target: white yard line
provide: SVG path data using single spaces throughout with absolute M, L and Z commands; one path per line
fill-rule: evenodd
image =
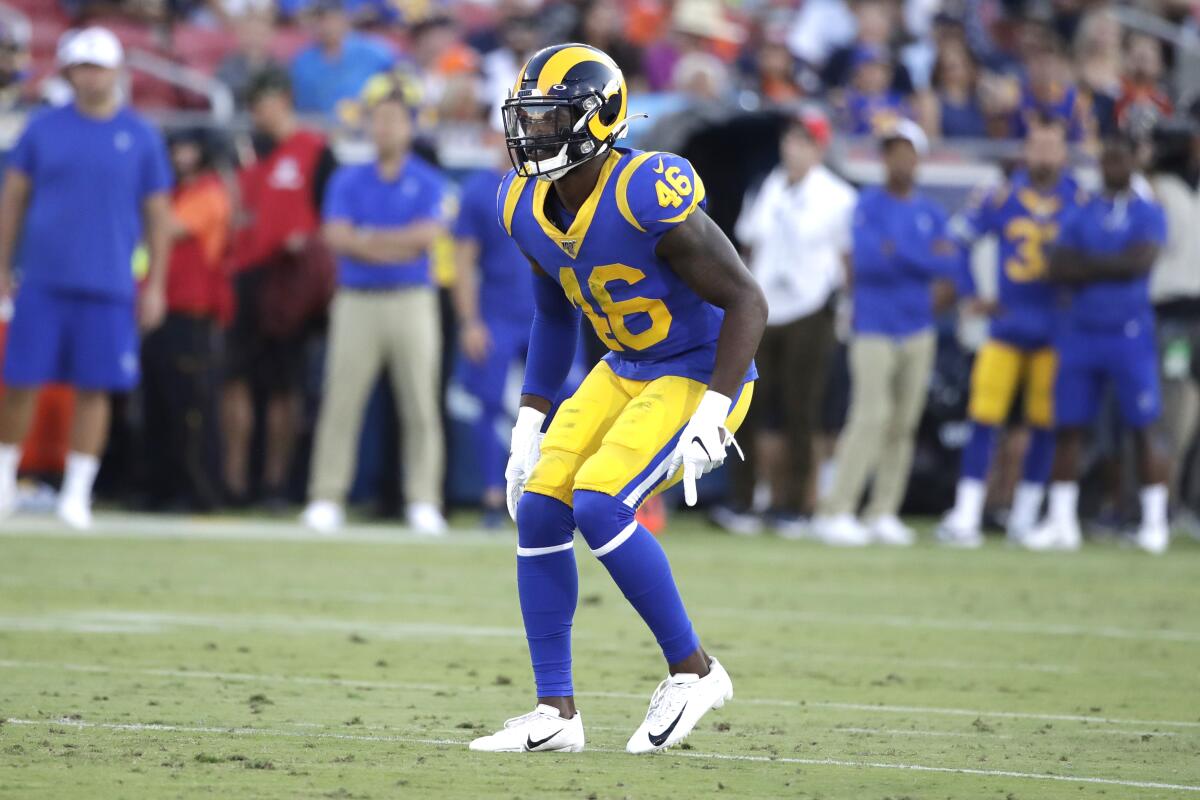
M 882 769 L 1076 783 L 1186 792 L 1200 792 L 1200 785 L 1175 784 L 1153 781 L 1140 781 L 1084 776 L 1059 775 L 1002 770 L 992 770 L 884 762 L 761 756 L 708 753 L 692 751 L 672 750 L 660 757 L 671 757 L 721 761 L 843 767 L 857 769 Z M 216 734 L 246 736 L 278 736 L 295 738 L 407 743 L 437 746 L 464 746 L 465 740 L 333 733 L 314 731 L 308 732 L 261 728 L 230 728 L 153 724 L 89 722 L 74 720 L 34 720 L 10 718 L 4 721 L 13 725 L 73 727 L 138 732 L 144 731 Z M 624 751 L 605 748 L 590 748 L 591 752 L 614 754 Z
M 36 661 L 0 660 L 0 669 L 54 670 L 106 674 L 124 674 L 187 679 L 207 679 L 382 689 L 422 691 L 458 691 L 465 687 L 455 684 L 395 682 L 364 679 L 274 675 L 270 674 L 125 667 Z M 857 704 L 828 701 L 806 701 L 739 696 L 736 702 L 769 707 L 792 708 L 813 708 L 936 716 L 953 716 L 1071 722 L 1106 726 L 1123 725 L 1149 729 L 1157 726 L 1200 729 L 1200 722 L 1177 720 L 1148 720 L 1016 711 L 989 711 L 974 709 Z M 576 696 L 645 701 L 646 693 L 579 691 Z M 1177 735 L 1150 730 L 1137 731 L 1114 731 L 1127 734 Z M 507 687 L 480 686 L 480 689 L 500 688 L 508 691 Z

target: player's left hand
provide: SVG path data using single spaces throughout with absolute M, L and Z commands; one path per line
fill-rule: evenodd
M 167 305 L 165 289 L 148 282 L 142 289 L 138 298 L 137 316 L 140 329 L 147 332 L 156 329 L 163 321 L 166 315 Z
M 702 398 L 700 404 L 683 430 L 668 469 L 667 480 L 671 479 L 679 468 L 683 467 L 683 481 L 686 505 L 693 506 L 697 503 L 697 479 L 723 464 L 727 447 L 732 444 L 742 458 L 742 452 L 732 434 L 724 425 L 733 402 L 729 398 L 709 389 Z

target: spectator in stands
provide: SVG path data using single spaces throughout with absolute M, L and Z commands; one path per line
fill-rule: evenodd
M 1166 239 L 1166 222 L 1162 207 L 1133 188 L 1136 142 L 1123 135 L 1106 138 L 1101 156 L 1102 191 L 1065 221 L 1049 260 L 1049 278 L 1069 289 L 1070 301 L 1056 344 L 1058 363 L 1055 391 L 1056 448 L 1045 521 L 1023 538 L 1022 546 L 1036 550 L 1076 550 L 1082 543 L 1078 512 L 1078 480 L 1084 436 L 1095 420 L 1105 388 L 1111 386 L 1123 423 L 1134 432 L 1141 492 L 1142 519 L 1135 541 L 1145 552 L 1164 553 L 1169 545 L 1167 467 L 1151 432 L 1161 412 L 1154 319 L 1149 293 L 1150 272 Z
M 294 112 L 287 73 L 269 69 L 253 77 L 247 91 L 254 128 L 261 150 L 257 161 L 239 171 L 238 180 L 241 208 L 232 254 L 237 309 L 227 340 L 227 375 L 222 400 L 224 479 L 230 501 L 236 505 L 248 503 L 253 489 L 249 472 L 249 450 L 255 423 L 255 393 L 266 395 L 265 452 L 260 493 L 271 506 L 285 503 L 289 470 L 300 421 L 300 393 L 305 367 L 305 345 L 312 320 L 307 309 L 293 310 L 306 294 L 297 277 L 290 286 L 287 275 L 298 276 L 297 263 L 310 248 L 317 230 L 325 182 L 337 166 L 322 134 L 302 128 Z
M 1173 115 L 1174 107 L 1162 84 L 1163 76 L 1163 65 L 1162 44 L 1157 38 L 1143 34 L 1131 34 L 1128 39 L 1126 50 L 1126 70 L 1115 105 L 1114 115 L 1117 124 L 1124 124 L 1131 115 L 1146 114 L 1151 120 L 1164 119 Z
M 483 478 L 484 527 L 498 527 L 507 518 L 504 474 L 508 455 L 507 442 L 500 441 L 500 431 L 510 430 L 512 421 L 503 406 L 507 379 L 514 362 L 523 361 L 527 350 L 533 308 L 530 264 L 497 221 L 495 198 L 501 179 L 510 166 L 500 132 L 489 130 L 490 151 L 495 154 L 496 165 L 467 175 L 460 187 L 460 207 L 453 231 L 456 242 L 456 282 L 453 290 L 462 356 L 459 372 L 460 383 L 478 400 L 479 414 L 474 426 L 475 459 Z
M 1188 457 L 1194 446 L 1200 426 L 1200 258 L 1200 123 L 1194 110 L 1185 122 L 1161 129 L 1156 139 L 1156 162 L 1151 171 L 1150 182 L 1157 200 L 1163 207 L 1167 223 L 1167 238 L 1151 274 L 1150 292 L 1157 322 L 1160 376 L 1163 386 L 1163 439 L 1170 448 L 1171 471 L 1169 485 L 1175 506 L 1187 512 L 1178 516 L 1181 521 L 1195 528 L 1200 498 L 1189 495 L 1183 479 L 1188 471 Z M 1200 459 L 1192 458 L 1192 464 L 1200 463 Z
M 569 37 L 571 41 L 583 42 L 598 48 L 610 55 L 620 68 L 627 82 L 639 81 L 642 77 L 642 54 L 639 48 L 629 42 L 622 29 L 623 13 L 615 0 L 584 0 L 579 5 L 577 22 Z
M 792 103 L 800 99 L 804 93 L 799 83 L 797 63 L 783 38 L 783 30 L 772 30 L 767 32 L 763 42 L 757 49 L 755 67 L 756 72 L 754 89 L 766 102 L 780 105 Z
M 822 164 L 830 138 L 830 123 L 822 112 L 806 107 L 787 124 L 780 142 L 781 164 L 769 174 L 753 198 L 749 198 L 736 227 L 737 238 L 749 250 L 748 263 L 769 302 L 768 322 L 756 358 L 759 374 L 755 403 L 739 434 L 747 455 L 747 467 L 736 470 L 734 512 L 714 512 L 716 522 L 735 533 L 754 533 L 762 526 L 758 519 L 745 513 L 751 506 L 756 483 L 770 484 L 773 509 L 769 520 L 780 535 L 805 534 L 814 486 L 814 439 L 818 431 L 824 384 L 834 343 L 834 297 L 844 278 L 843 255 L 849 250 L 850 224 L 856 200 L 854 189 Z
M 0 404 L 0 517 L 13 512 L 21 444 L 28 432 L 39 387 L 54 381 L 77 388 L 70 448 L 57 510 L 60 518 L 75 529 L 91 526 L 91 491 L 109 430 L 110 392 L 130 390 L 138 381 L 137 326 L 150 331 L 163 321 L 170 236 L 170 171 L 162 138 L 150 124 L 121 103 L 118 87 L 123 54 L 119 40 L 105 28 L 88 28 L 70 35 L 61 45 L 57 58 L 74 90 L 74 103 L 34 117 L 10 154 L 0 204 L 0 296 L 12 293 L 16 265 L 20 284 L 8 337 L 4 373 L 6 390 Z M 131 271 L 135 247 L 144 234 L 148 255 L 148 273 L 139 296 Z
M 1080 21 L 1074 40 L 1075 69 L 1081 90 L 1086 93 L 1100 133 L 1105 134 L 1114 130 L 1117 123 L 1114 107 L 1122 89 L 1122 27 L 1112 7 L 1101 5 L 1085 13 Z
M 978 76 L 978 65 L 963 39 L 949 39 L 944 41 L 939 49 L 932 76 L 932 88 L 937 102 L 931 105 L 935 112 L 935 118 L 928 121 L 924 128 L 946 138 L 984 138 L 987 134 L 987 125 L 983 107 L 977 92 Z
M 315 0 L 312 7 L 315 41 L 296 56 L 291 65 L 296 110 L 307 113 L 334 114 L 342 101 L 355 100 L 368 80 L 376 74 L 390 69 L 395 64 L 395 56 L 385 45 L 354 32 L 343 0 Z
M 1009 115 L 1009 137 L 1024 139 L 1030 122 L 1041 115 L 1060 117 L 1067 122 L 1069 141 L 1078 142 L 1095 138 L 1096 123 L 1089 100 L 1077 88 L 1059 42 L 1046 34 L 1039 38 L 1035 36 L 1027 57 L 1025 74 L 1021 82 L 1019 96 Z
M 323 399 L 318 424 L 309 490 L 310 502 L 303 515 L 304 523 L 317 531 L 334 532 L 344 524 L 343 504 L 352 475 L 365 403 L 384 366 L 389 372 L 402 423 L 403 470 L 408 525 L 420 534 L 441 535 L 447 527 L 441 511 L 444 452 L 439 403 L 441 340 L 438 302 L 431 275 L 429 249 L 446 228 L 442 217 L 447 184 L 439 171 L 410 151 L 414 111 L 405 101 L 403 87 L 390 76 L 378 76 L 369 82 L 362 97 L 377 158 L 373 162 L 341 168 L 332 179 L 324 212 L 323 235 L 338 257 L 338 289 L 332 307 Z
M 216 70 L 216 76 L 230 88 L 240 109 L 245 109 L 248 104 L 247 90 L 253 77 L 267 70 L 281 68 L 272 56 L 269 47 L 274 32 L 271 11 L 252 10 L 238 16 L 231 21 L 234 32 L 236 48 L 222 59 Z
M 25 82 L 28 78 L 31 64 L 30 41 L 31 32 L 28 25 L 9 19 L 0 19 L 0 110 L 10 110 L 22 104 L 24 100 Z
M 500 45 L 485 53 L 481 61 L 483 80 L 481 89 L 483 101 L 492 106 L 491 124 L 498 129 L 502 128 L 500 101 L 511 90 L 514 79 L 523 65 L 541 44 L 541 37 L 536 16 L 529 14 L 514 14 L 503 17 L 499 25 Z
M 225 183 L 214 168 L 215 147 L 207 130 L 180 131 L 168 139 L 176 183 L 172 197 L 173 243 L 167 282 L 167 314 L 162 326 L 145 338 L 142 350 L 145 458 L 151 505 L 158 508 L 204 511 L 218 507 L 223 499 L 219 487 L 217 402 L 220 325 L 233 308 L 226 263 L 232 204 Z
M 906 67 L 902 65 L 895 65 L 893 42 L 902 30 L 898 4 L 892 0 L 857 0 L 853 4 L 855 34 L 852 40 L 832 53 L 821 72 L 822 83 L 829 90 L 849 87 L 855 82 L 863 53 L 870 52 L 893 67 L 889 71 L 884 84 L 878 91 L 890 91 L 899 96 L 911 95 L 914 88 L 913 81 Z
M 913 117 L 912 110 L 906 99 L 892 88 L 893 66 L 889 52 L 883 48 L 863 46 L 855 52 L 853 63 L 853 76 L 850 88 L 844 95 L 841 114 L 843 131 L 859 135 L 868 135 L 893 128 L 899 119 Z
M 880 137 L 886 175 L 884 187 L 865 189 L 860 196 L 853 220 L 852 255 L 853 332 L 849 354 L 852 383 L 852 398 L 848 422 L 837 445 L 835 483 L 814 521 L 814 531 L 821 540 L 834 545 L 862 545 L 873 541 L 893 545 L 911 545 L 915 535 L 897 516 L 908 480 L 917 424 L 923 411 L 936 348 L 933 320 L 932 283 L 953 277 L 958 269 L 956 250 L 946 234 L 946 215 L 939 205 L 915 190 L 915 173 L 919 158 L 927 149 L 926 137 L 916 122 L 902 120 Z M 854 516 L 867 481 L 874 474 L 871 498 L 860 523 Z
M 742 30 L 728 19 L 721 0 L 678 0 L 673 9 L 669 35 L 647 48 L 643 62 L 646 77 L 651 91 L 665 91 L 678 85 L 678 66 L 688 55 L 716 57 L 712 51 L 716 45 L 739 44 L 744 36 Z

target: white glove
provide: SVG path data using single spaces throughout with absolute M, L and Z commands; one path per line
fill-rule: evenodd
M 518 503 L 524 491 L 524 487 L 532 472 L 540 455 L 540 447 L 543 435 L 541 431 L 546 415 L 534 408 L 523 406 L 519 410 L 511 436 L 510 455 L 505 472 L 507 505 L 510 516 L 515 523 Z
M 726 449 L 732 443 L 740 457 L 744 458 L 740 447 L 725 425 L 732 403 L 730 398 L 708 389 L 704 394 L 698 407 L 682 432 L 668 469 L 667 480 L 671 479 L 679 468 L 683 466 L 683 479 L 685 502 L 688 506 L 694 506 L 697 501 L 696 481 L 703 475 L 720 466 L 725 461 Z

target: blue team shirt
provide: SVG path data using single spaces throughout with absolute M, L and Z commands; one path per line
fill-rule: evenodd
M 356 227 L 375 228 L 397 228 L 423 221 L 442 219 L 447 183 L 438 170 L 417 156 L 409 154 L 394 180 L 384 180 L 375 162 L 340 167 L 333 175 L 327 188 L 323 211 L 324 221 L 344 221 Z M 429 255 L 425 253 L 412 261 L 387 264 L 366 263 L 344 255 L 338 257 L 338 274 L 340 286 L 357 289 L 382 289 L 431 284 Z
M 501 223 L 519 246 L 563 291 L 568 300 L 589 318 L 599 338 L 611 350 L 604 359 L 619 377 L 647 382 L 670 374 L 708 383 L 715 363 L 716 343 L 724 312 L 701 298 L 654 252 L 661 238 L 704 205 L 705 185 L 687 160 L 674 154 L 618 148 L 608 153 L 595 190 L 564 232 L 546 214 L 547 194 L 553 190 L 550 182 L 522 178 L 510 170 L 497 194 L 497 212 Z M 752 364 L 746 380 L 757 377 Z
M 972 200 L 964 211 L 955 216 L 950 223 L 951 236 L 963 247 L 963 294 L 975 295 L 974 282 L 969 269 L 969 248 L 981 239 L 993 235 L 997 241 L 997 288 L 998 314 L 991 320 L 990 332 L 993 337 L 1024 349 L 1036 349 L 1051 344 L 1058 319 L 1059 287 L 1046 281 L 1046 267 L 1049 250 L 1057 239 L 1064 219 L 1074 213 L 1087 198 L 1073 178 L 1065 172 L 1053 189 L 1043 194 L 1032 185 L 1027 171 L 1022 170 L 1015 173 L 1006 183 Z
M 344 41 L 341 52 L 335 60 L 328 59 L 318 45 L 313 45 L 300 52 L 292 62 L 291 71 L 295 104 L 298 111 L 329 114 L 335 111 L 339 101 L 356 98 L 369 79 L 378 73 L 390 70 L 396 60 L 394 54 L 383 44 L 358 34 L 351 34 Z
M 899 119 L 911 119 L 913 114 L 906 100 L 898 93 L 890 91 L 877 95 L 866 95 L 853 90 L 847 93 L 845 116 L 845 126 L 850 133 L 861 135 L 877 135 L 893 129 Z
M 532 277 L 528 260 L 498 222 L 495 211 L 495 196 L 504 176 L 496 170 L 479 170 L 467 176 L 460 186 L 460 207 L 453 229 L 455 238 L 473 241 L 479 246 L 480 312 L 484 319 L 518 322 L 528 327 L 533 314 Z
M 163 138 L 145 119 L 126 107 L 107 120 L 97 120 L 84 116 L 72 105 L 41 112 L 32 118 L 8 159 L 8 168 L 22 172 L 31 180 L 31 196 L 21 231 L 16 266 L 25 284 L 116 299 L 132 299 L 136 290 L 131 260 L 142 233 L 143 202 L 150 196 L 171 189 L 172 175 Z
M 1065 221 L 1058 241 L 1061 246 L 1088 253 L 1103 255 L 1117 254 L 1131 247 L 1147 243 L 1161 246 L 1166 241 L 1166 219 L 1162 208 L 1150 199 L 1130 190 L 1115 197 L 1099 195 L 1093 198 Z M 1151 323 L 1153 315 L 1149 294 L 1149 274 L 1133 279 L 1082 284 L 1073 288 L 1068 319 L 1074 329 L 1091 330 L 1110 330 L 1123 329 L 1130 323 Z
M 858 333 L 902 338 L 931 327 L 934 323 L 931 284 L 934 279 L 955 277 L 959 267 L 958 253 L 947 238 L 947 215 L 935 201 L 916 192 L 907 198 L 897 197 L 881 187 L 870 187 L 860 193 L 852 224 L 853 258 L 853 328 Z

